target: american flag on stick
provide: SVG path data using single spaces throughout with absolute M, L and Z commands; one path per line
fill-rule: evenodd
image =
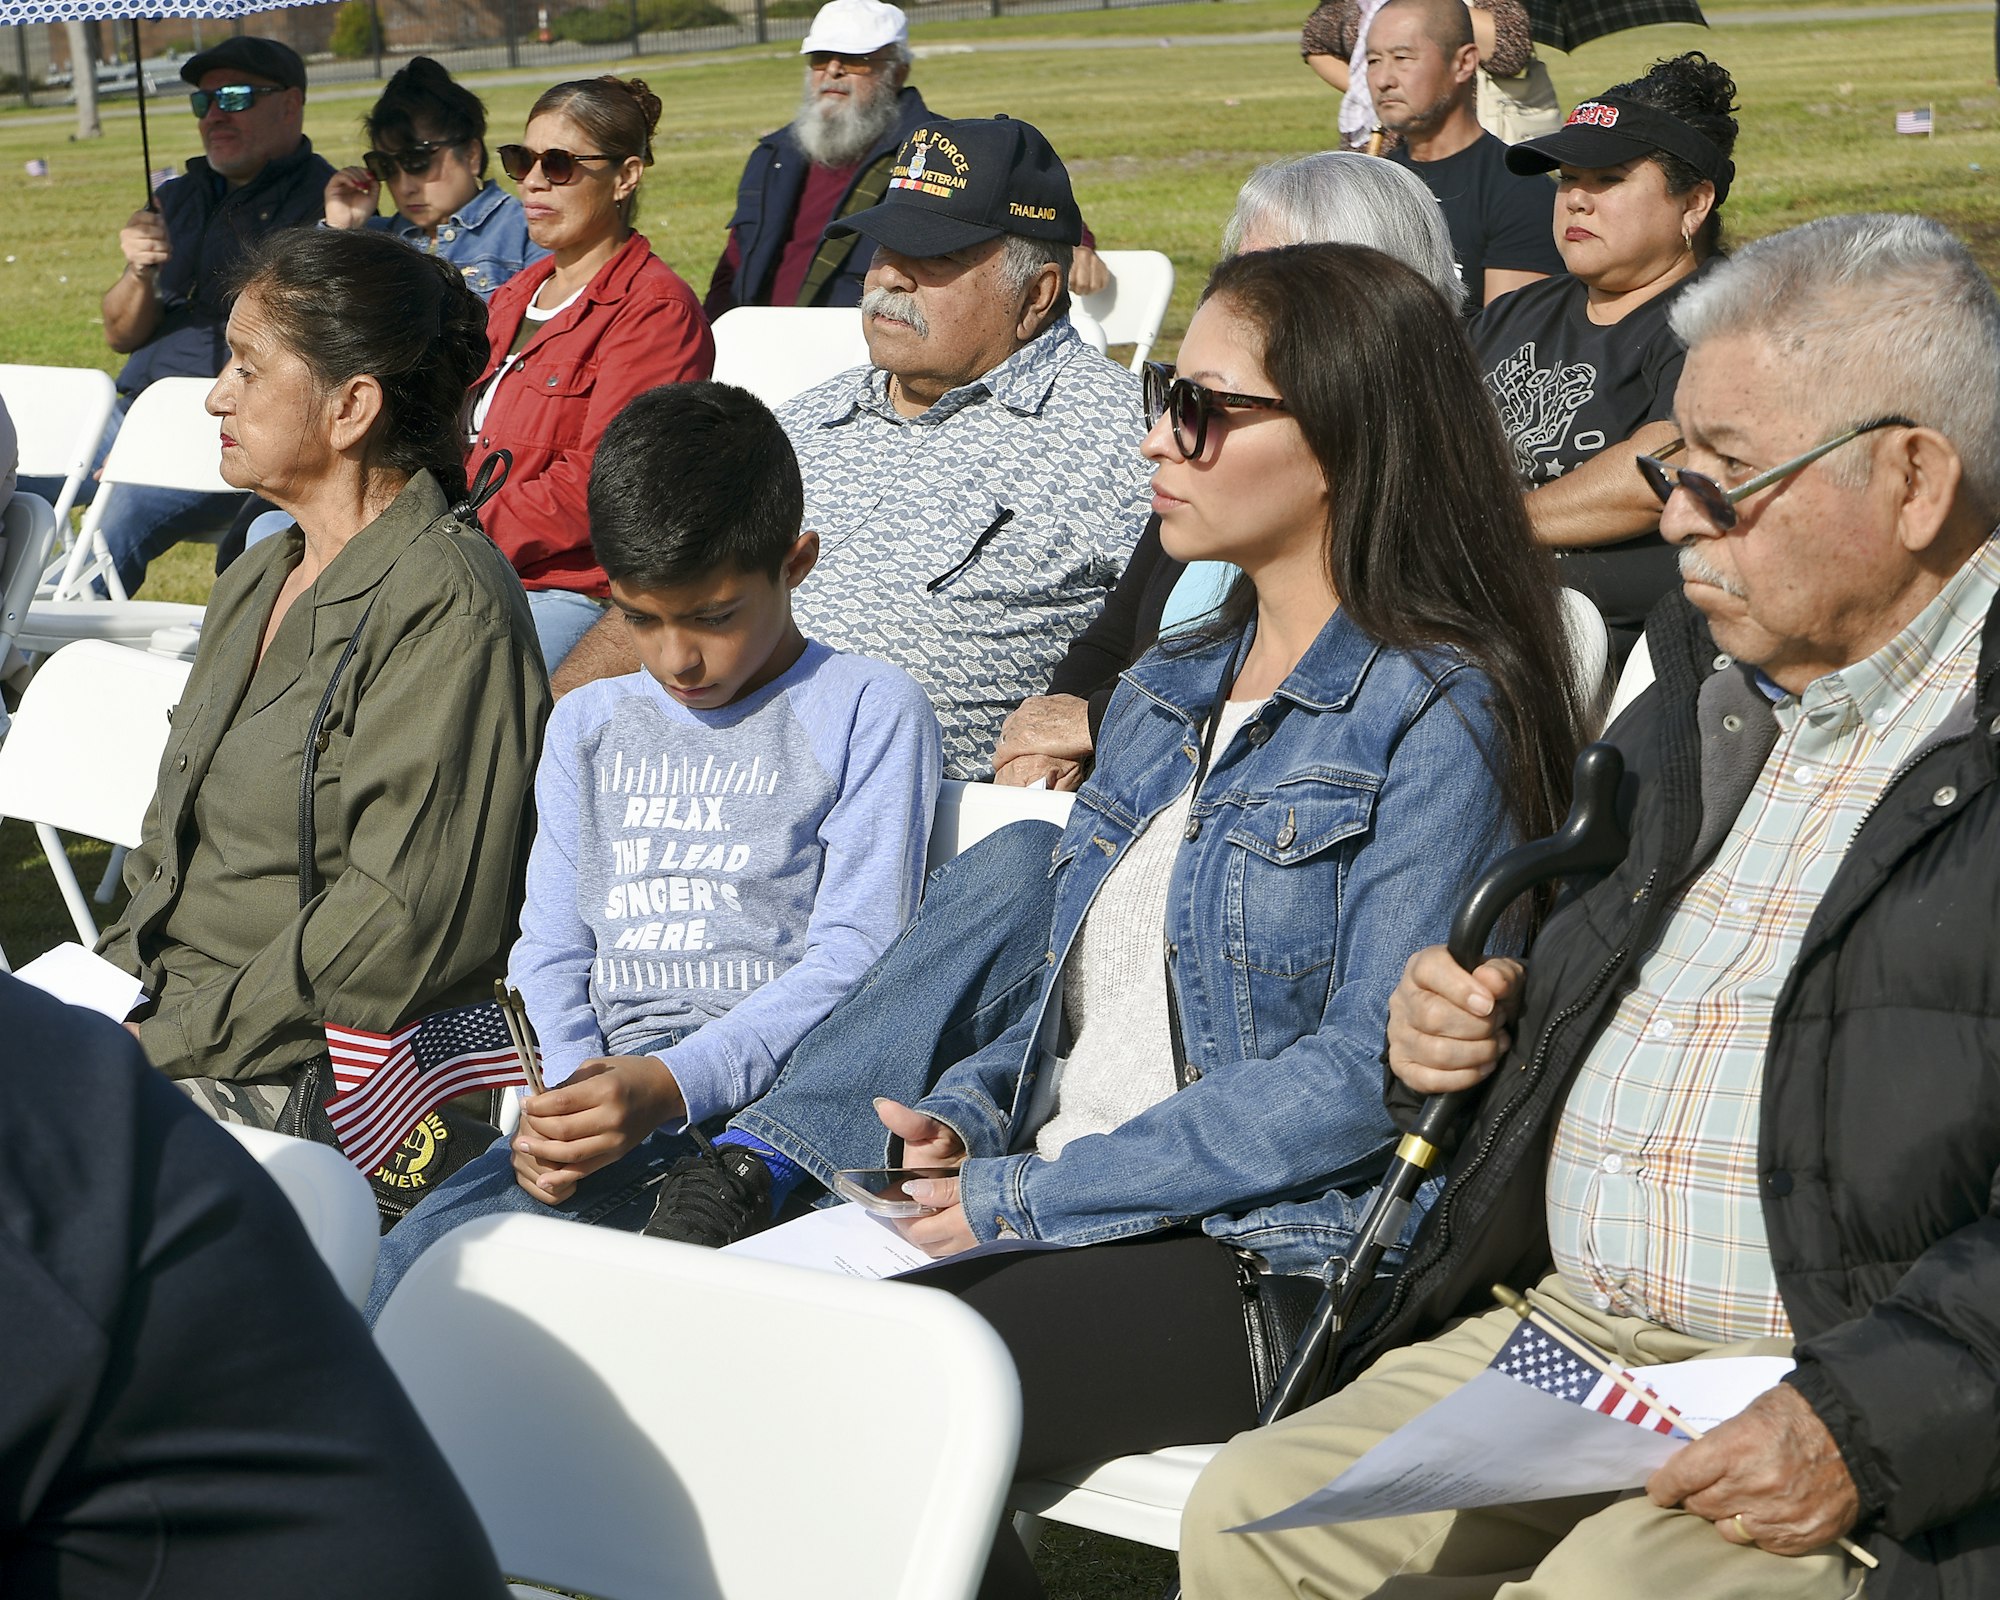
M 1628 1373 L 1618 1374 L 1640 1391 L 1635 1393 L 1622 1388 L 1614 1377 L 1598 1371 L 1529 1322 L 1521 1323 L 1491 1363 L 1492 1369 L 1554 1397 L 1664 1435 L 1676 1435 L 1676 1421 L 1662 1402 Z
M 384 1163 L 425 1114 L 449 1099 L 477 1088 L 526 1085 L 527 1079 L 513 1040 L 496 1002 L 486 1001 L 432 1014 L 386 1035 L 329 1023 L 324 1026 L 337 1091 L 327 1103 L 328 1116 L 350 1162 L 366 1175 Z
M 1931 136 L 1934 131 L 1933 107 L 1927 106 L 1922 108 L 1897 111 L 1895 130 L 1898 135 L 1914 135 Z

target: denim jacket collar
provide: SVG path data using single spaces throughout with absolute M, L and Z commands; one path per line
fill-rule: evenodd
M 446 224 L 471 229 L 479 228 L 508 197 L 507 191 L 494 180 L 488 179 L 474 196 L 446 220 Z M 390 232 L 405 240 L 420 239 L 423 235 L 422 228 L 397 213 L 389 219 Z
M 1273 695 L 1315 711 L 1344 711 L 1353 703 L 1382 648 L 1360 630 L 1344 607 L 1335 612 Z M 1209 713 L 1220 676 L 1241 644 L 1245 649 L 1254 633 L 1254 620 L 1242 636 L 1208 640 L 1190 649 L 1159 648 L 1122 675 L 1140 691 L 1194 723 Z

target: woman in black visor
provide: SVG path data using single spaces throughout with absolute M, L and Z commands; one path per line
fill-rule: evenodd
M 1513 448 L 1535 533 L 1564 558 L 1562 581 L 1591 595 L 1611 628 L 1615 663 L 1623 663 L 1654 601 L 1679 582 L 1674 553 L 1658 536 L 1659 504 L 1633 465 L 1637 453 L 1658 453 L 1677 437 L 1670 416 L 1685 349 L 1667 323 L 1675 293 L 1717 254 L 1722 206 L 1733 179 L 1735 84 L 1722 66 L 1695 52 L 1657 63 L 1645 76 L 1577 105 L 1560 131 L 1512 147 L 1507 162 L 1515 172 L 1555 172 L 1554 237 L 1568 270 L 1499 299 L 1480 313 L 1471 330 L 1484 376 Z

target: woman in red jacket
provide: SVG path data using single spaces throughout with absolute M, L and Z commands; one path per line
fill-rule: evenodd
M 530 237 L 553 254 L 510 279 L 492 298 L 488 327 L 492 356 L 474 392 L 467 473 L 475 475 L 488 454 L 505 448 L 514 460 L 504 489 L 482 509 L 481 520 L 526 586 L 545 663 L 551 672 L 601 612 L 608 585 L 589 548 L 586 490 L 595 449 L 611 419 L 637 394 L 662 384 L 708 378 L 715 350 L 696 296 L 632 227 L 643 169 L 654 161 L 650 142 L 662 105 L 642 81 L 605 77 L 561 83 L 543 93 L 531 110 L 522 144 L 500 147 L 502 167 L 519 185 Z

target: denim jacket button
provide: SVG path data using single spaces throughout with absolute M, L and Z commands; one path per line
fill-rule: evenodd
M 1190 842 L 1198 839 L 1201 829 L 1200 821 L 1191 819 L 1186 826 L 1184 833 L 1184 839 Z
M 1269 725 L 1261 722 L 1256 722 L 1248 730 L 1246 736 L 1251 746 L 1261 746 L 1269 739 L 1271 732 Z

